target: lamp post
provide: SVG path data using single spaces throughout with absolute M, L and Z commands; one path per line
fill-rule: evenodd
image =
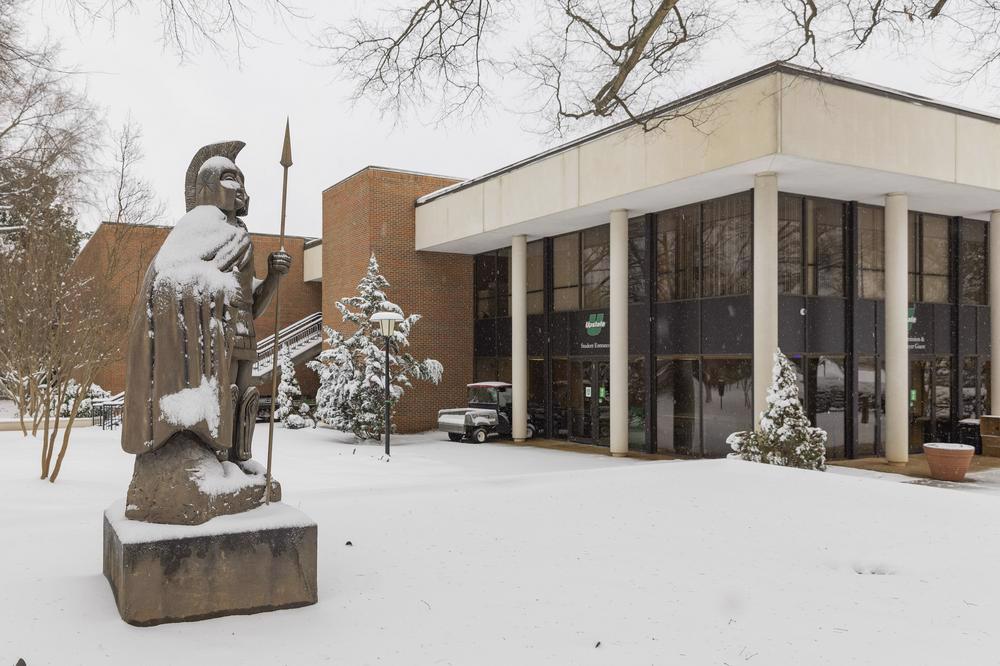
M 394 332 L 396 323 L 402 320 L 402 316 L 394 312 L 379 312 L 371 316 L 371 321 L 378 323 L 385 347 L 385 377 L 384 381 L 385 395 L 385 418 L 384 422 L 385 432 L 385 455 L 390 455 L 390 433 L 391 429 L 390 414 L 390 363 L 389 358 L 390 340 Z

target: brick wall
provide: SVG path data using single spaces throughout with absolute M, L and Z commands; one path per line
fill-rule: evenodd
M 405 394 L 397 412 L 396 427 L 401 432 L 416 432 L 435 428 L 437 409 L 465 405 L 467 384 L 472 380 L 473 309 L 472 300 L 472 257 L 464 255 L 415 251 L 415 200 L 420 196 L 453 183 L 453 179 L 368 167 L 323 192 L 323 320 L 338 331 L 347 332 L 334 305 L 336 300 L 355 293 L 358 282 L 366 271 L 369 256 L 374 253 L 384 276 L 389 280 L 388 297 L 402 308 L 405 314 L 418 313 L 423 317 L 413 328 L 410 351 L 416 359 L 435 358 L 445 366 L 442 383 L 436 386 L 419 381 Z
M 115 279 L 119 286 L 112 301 L 106 304 L 110 313 L 124 314 L 125 320 L 129 318 L 135 298 L 150 263 L 172 227 L 106 224 L 101 225 L 81 251 L 74 268 L 82 273 L 104 271 L 113 264 Z M 282 302 L 279 326 L 284 327 L 320 309 L 321 284 L 303 282 L 303 254 L 305 238 L 286 236 L 285 249 L 294 259 L 290 272 L 281 285 Z M 121 332 L 121 355 L 98 372 L 96 382 L 113 393 L 123 391 L 125 370 L 124 354 L 127 332 L 124 328 Z M 255 271 L 260 278 L 266 275 L 268 254 L 278 248 L 278 236 L 269 234 L 251 234 L 255 252 Z M 301 365 L 295 370 L 304 394 L 314 395 L 317 385 L 316 374 Z M 273 334 L 273 303 L 255 322 L 258 339 Z M 260 388 L 263 395 L 270 395 L 270 382 L 265 382 Z

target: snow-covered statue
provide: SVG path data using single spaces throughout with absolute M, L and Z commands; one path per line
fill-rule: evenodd
M 255 278 L 253 242 L 241 217 L 247 214 L 249 202 L 243 174 L 234 161 L 244 142 L 232 141 L 202 147 L 192 159 L 185 181 L 187 213 L 177 222 L 149 267 L 135 305 L 128 336 L 127 371 L 122 433 L 122 449 L 137 456 L 127 499 L 126 518 L 160 523 L 199 524 L 217 515 L 239 513 L 262 503 L 266 484 L 263 467 L 251 459 L 251 446 L 258 401 L 257 389 L 252 383 L 252 367 L 257 358 L 254 320 L 266 308 L 292 261 L 287 253 L 275 252 L 268 257 L 268 275 L 262 280 Z M 272 480 L 271 499 L 280 499 L 280 486 Z

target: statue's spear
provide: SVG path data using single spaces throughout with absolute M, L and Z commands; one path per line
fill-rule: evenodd
M 274 296 L 274 327 L 272 359 L 271 370 L 272 378 L 266 473 L 265 504 L 270 504 L 272 476 L 272 459 L 276 398 L 278 381 L 279 323 L 280 301 L 280 280 Z M 283 168 L 283 174 L 280 219 L 279 248 L 284 252 L 284 245 L 288 176 L 288 170 L 292 164 L 289 123 L 287 117 L 280 164 Z

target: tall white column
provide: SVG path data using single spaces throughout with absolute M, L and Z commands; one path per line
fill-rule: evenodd
M 891 193 L 885 197 L 885 373 L 886 380 L 883 388 L 885 409 L 885 453 L 887 461 L 894 464 L 905 464 L 908 460 L 908 423 L 909 380 L 908 343 L 908 199 L 905 193 Z
M 511 259 L 511 319 L 512 333 L 511 340 L 512 384 L 512 437 L 515 442 L 523 442 L 527 437 L 527 404 L 528 382 L 527 337 L 527 243 L 525 235 L 517 235 L 512 238 Z
M 609 316 L 610 368 L 610 451 L 613 456 L 625 456 L 628 450 L 628 215 L 626 210 L 612 210 L 610 216 L 610 311 Z
M 754 424 L 758 424 L 761 413 L 765 410 L 767 393 L 772 380 L 773 358 L 778 345 L 778 188 L 777 175 L 771 171 L 755 175 L 754 184 L 753 239 L 753 394 Z
M 990 225 L 988 230 L 989 242 L 988 262 L 989 284 L 991 359 L 994 354 L 998 357 L 996 362 L 991 361 L 990 386 L 991 410 L 993 414 L 1000 414 L 1000 398 L 993 398 L 1000 395 L 1000 352 L 1000 210 L 996 210 L 991 213 Z

